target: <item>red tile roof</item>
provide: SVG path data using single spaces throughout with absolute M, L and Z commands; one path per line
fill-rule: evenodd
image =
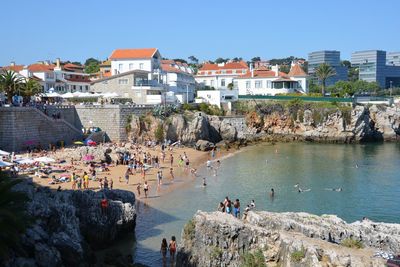
M 304 71 L 299 64 L 294 64 L 291 68 L 289 74 L 288 72 L 288 76 L 292 77 L 299 76 L 307 76 L 307 75 Z
M 225 66 L 218 66 L 218 64 L 205 63 L 199 70 L 200 71 L 219 70 L 225 70 L 244 69 L 248 69 L 246 62 L 242 61 L 238 62 L 229 62 L 225 64 L 223 65 Z
M 74 69 L 82 69 L 85 67 L 77 65 L 76 64 L 68 63 L 64 65 L 63 68 Z
M 7 70 L 11 70 L 17 72 L 22 71 L 24 67 L 24 65 L 16 65 L 12 66 L 6 66 L 2 67 L 2 69 Z
M 143 49 L 117 49 L 113 51 L 110 57 L 110 59 L 143 59 L 152 58 L 157 51 L 157 49 L 155 48 L 147 48 Z
M 31 72 L 49 72 L 53 71 L 56 66 L 54 65 L 37 64 L 32 64 L 28 66 L 28 70 Z

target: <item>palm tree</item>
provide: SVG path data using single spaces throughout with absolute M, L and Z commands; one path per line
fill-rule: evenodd
M 7 99 L 10 104 L 12 101 L 12 96 L 21 89 L 23 81 L 23 78 L 19 77 L 14 71 L 6 70 L 4 73 L 0 74 L 0 91 L 4 91 L 7 95 Z
M 328 78 L 336 75 L 336 73 L 335 69 L 330 66 L 329 64 L 323 63 L 317 67 L 315 73 L 318 79 L 321 83 L 322 87 L 322 95 L 325 96 L 326 81 Z
M 11 180 L 6 174 L 0 171 L 0 245 L 0 263 L 2 258 L 6 257 L 10 248 L 15 248 L 19 243 L 21 239 L 20 236 L 25 230 L 30 220 L 25 213 L 26 202 L 28 199 L 25 193 L 14 191 L 12 188 L 17 184 L 21 182 L 21 180 L 15 179 Z
M 30 97 L 35 95 L 41 92 L 42 91 L 42 87 L 41 86 L 36 80 L 32 79 L 25 79 L 25 83 L 22 86 L 22 94 L 25 100 L 29 99 Z

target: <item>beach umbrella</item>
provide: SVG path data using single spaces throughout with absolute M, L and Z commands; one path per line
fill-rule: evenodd
M 83 145 L 85 144 L 81 141 L 75 141 L 74 144 L 77 145 Z
M 94 141 L 90 140 L 88 142 L 87 140 L 87 145 L 90 146 L 95 146 L 98 144 Z
M 94 160 L 94 156 L 92 155 L 88 155 L 90 154 L 86 155 L 83 157 L 84 162 L 85 161 L 93 161 Z
M 2 161 L 0 161 L 0 167 L 6 167 L 14 165 L 13 164 L 8 162 Z
M 41 157 L 33 159 L 38 162 L 46 163 L 50 163 L 55 162 L 55 160 L 51 158 L 47 157 Z
M 52 98 L 56 98 L 61 96 L 61 95 L 55 92 L 50 92 L 52 93 L 48 93 L 47 92 L 46 97 Z
M 9 156 L 10 154 L 11 153 L 1 150 L 0 151 L 0 156 Z
M 64 98 L 73 98 L 74 96 L 72 93 L 68 92 L 69 93 L 62 94 L 61 97 Z
M 18 164 L 32 164 L 36 162 L 32 159 L 28 158 L 18 158 L 20 159 L 15 159 L 14 162 L 16 162 Z

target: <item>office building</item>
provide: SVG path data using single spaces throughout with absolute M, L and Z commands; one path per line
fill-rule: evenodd
M 336 75 L 331 77 L 327 79 L 326 84 L 327 86 L 332 85 L 341 80 L 347 80 L 348 75 L 348 71 L 347 67 L 341 65 L 340 55 L 340 51 L 328 50 L 324 50 L 322 51 L 317 51 L 309 53 L 308 58 L 308 73 L 312 78 L 313 80 L 317 81 L 317 78 L 315 76 L 315 72 L 317 67 L 322 64 L 325 63 L 329 65 L 335 69 Z

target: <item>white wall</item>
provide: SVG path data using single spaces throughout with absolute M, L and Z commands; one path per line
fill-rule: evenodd
M 246 95 L 250 94 L 257 95 L 275 95 L 277 94 L 292 93 L 296 91 L 293 89 L 271 89 L 272 85 L 272 81 L 277 79 L 275 76 L 270 78 L 266 78 L 258 79 L 254 78 L 244 79 L 235 79 L 237 82 L 239 93 L 239 95 Z M 300 91 L 304 93 L 308 93 L 307 83 L 307 79 L 302 77 L 292 77 L 292 79 L 298 81 L 301 86 L 302 87 L 295 90 Z M 262 88 L 255 88 L 255 81 L 262 81 Z M 246 82 L 250 81 L 250 88 L 246 88 Z M 266 86 L 271 84 L 271 86 Z
M 139 70 L 140 68 L 140 64 L 144 64 L 142 70 L 148 71 L 152 72 L 153 68 L 153 66 L 152 59 L 128 59 L 126 60 L 112 60 L 111 63 L 111 74 L 113 75 L 126 72 L 133 70 Z M 119 65 L 122 64 L 122 70 L 119 70 Z M 130 64 L 132 64 L 132 68 L 130 70 Z
M 195 79 L 196 81 L 204 86 L 208 86 L 213 87 L 217 89 L 226 89 L 228 88 L 228 84 L 232 83 L 235 76 L 229 75 L 223 76 L 225 75 L 220 75 L 216 76 L 196 76 Z M 225 80 L 225 86 L 222 85 L 222 80 Z
M 216 105 L 220 107 L 221 103 L 227 102 L 234 101 L 238 99 L 238 90 L 227 90 L 221 89 L 223 90 L 201 90 L 197 91 L 197 95 L 198 99 L 199 97 L 203 99 L 203 102 L 208 103 L 212 105 Z M 230 97 L 232 99 L 225 99 L 226 97 Z

